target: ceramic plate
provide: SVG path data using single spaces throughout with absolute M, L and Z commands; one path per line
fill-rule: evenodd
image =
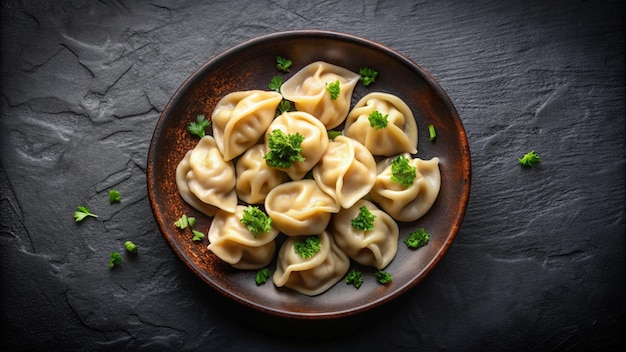
M 162 113 L 154 131 L 148 155 L 147 172 L 148 193 L 155 218 L 164 237 L 183 262 L 198 276 L 217 291 L 238 302 L 263 312 L 284 317 L 308 319 L 328 319 L 348 316 L 376 307 L 397 297 L 421 281 L 440 260 L 451 244 L 460 227 L 468 201 L 470 186 L 470 154 L 465 132 L 456 110 L 445 92 L 429 73 L 403 55 L 377 42 L 345 33 L 306 30 L 275 33 L 253 39 L 230 49 L 207 62 L 185 81 L 175 93 Z M 208 240 L 193 242 L 188 231 L 180 231 L 173 224 L 183 213 L 197 218 L 196 229 L 207 232 L 212 220 L 190 207 L 179 196 L 175 180 L 175 168 L 187 151 L 194 147 L 199 139 L 187 132 L 187 125 L 200 114 L 210 117 L 217 101 L 230 92 L 254 89 L 268 89 L 268 84 L 274 75 L 282 75 L 285 80 L 306 65 L 319 60 L 338 65 L 358 73 L 360 68 L 371 67 L 380 72 L 374 83 L 366 88 L 360 82 L 354 90 L 352 104 L 369 92 L 378 91 L 397 95 L 407 103 L 414 113 L 419 133 L 417 157 L 424 159 L 440 157 L 441 189 L 435 204 L 425 216 L 413 223 L 400 223 L 400 241 L 396 257 L 385 270 L 393 275 L 393 281 L 386 285 L 378 285 L 373 276 L 374 270 L 353 265 L 364 272 L 365 282 L 358 290 L 342 280 L 329 290 L 315 297 L 309 297 L 288 289 L 275 287 L 271 281 L 258 287 L 255 282 L 255 271 L 242 271 L 233 269 L 207 250 Z M 402 241 L 412 231 L 421 227 L 431 234 L 430 244 L 417 250 L 409 250 Z M 293 60 L 291 73 L 281 73 L 275 68 L 277 55 Z M 430 142 L 427 125 L 435 125 L 437 138 Z

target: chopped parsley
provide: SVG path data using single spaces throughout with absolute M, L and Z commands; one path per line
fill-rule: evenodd
M 346 284 L 352 284 L 356 289 L 360 288 L 363 282 L 363 273 L 355 269 L 351 269 L 347 274 L 345 278 Z
M 119 252 L 113 251 L 111 253 L 110 251 L 110 256 L 109 267 L 112 268 L 116 265 L 120 265 L 122 262 L 122 258 Z
M 366 206 L 362 206 L 359 208 L 360 212 L 354 219 L 351 220 L 352 227 L 357 230 L 364 231 L 370 231 L 374 229 L 374 225 L 373 224 L 376 216 L 372 214 Z
M 296 252 L 301 258 L 306 259 L 311 257 L 315 255 L 320 249 L 321 238 L 317 235 L 311 235 L 313 236 L 308 236 L 304 239 L 294 243 L 294 248 Z
M 272 219 L 266 214 L 261 210 L 258 207 L 250 205 L 244 209 L 241 221 L 246 227 L 254 236 L 256 238 L 260 232 L 267 232 L 271 230 L 272 226 Z
M 391 180 L 405 187 L 407 187 L 411 185 L 416 177 L 416 168 L 409 163 L 409 159 L 403 156 L 399 156 L 393 160 L 391 165 L 392 173 Z
M 88 207 L 84 206 L 77 206 L 77 212 L 76 210 L 73 214 L 73 218 L 75 219 L 75 222 L 79 222 L 86 218 L 87 216 L 91 216 L 92 217 L 97 218 L 98 216 L 90 212 Z
M 436 133 L 434 125 L 430 124 L 429 126 L 428 124 L 429 137 L 430 141 L 433 141 L 436 137 Z
M 370 123 L 370 126 L 376 129 L 376 130 L 381 129 L 387 127 L 388 123 L 388 115 L 383 115 L 378 111 L 376 110 L 369 114 L 368 119 Z
M 125 250 L 131 253 L 137 253 L 137 246 L 131 241 L 126 241 L 124 244 Z
M 270 134 L 268 140 L 268 150 L 264 158 L 268 167 L 289 168 L 295 161 L 305 161 L 301 154 L 302 152 L 301 144 L 304 140 L 304 136 L 299 133 L 293 134 L 285 134 L 281 129 L 275 129 Z
M 330 93 L 331 99 L 331 100 L 335 100 L 339 97 L 340 93 L 340 82 L 341 81 L 337 80 L 335 82 L 329 83 L 328 82 L 325 84 L 326 90 Z
M 257 271 L 255 277 L 255 281 L 257 285 L 258 286 L 263 284 L 266 283 L 271 274 L 271 270 L 268 268 L 264 268 Z
M 373 69 L 368 67 L 364 67 L 359 70 L 360 77 L 360 81 L 362 82 L 364 86 L 368 86 L 375 81 L 376 76 L 377 77 L 378 73 L 377 71 Z
M 121 200 L 121 196 L 120 192 L 114 189 L 110 189 L 112 190 L 109 190 L 109 198 L 110 204 L 117 203 L 119 203 Z
M 192 134 L 197 136 L 201 138 L 205 136 L 205 132 L 206 128 L 210 126 L 211 122 L 212 121 L 206 120 L 204 115 L 197 115 L 196 121 L 190 123 L 188 127 L 188 131 Z
M 418 228 L 416 231 L 410 232 L 408 237 L 404 241 L 408 248 L 416 249 L 426 245 L 430 239 L 430 234 L 426 233 L 423 228 Z
M 186 229 L 188 226 L 192 232 L 193 237 L 192 238 L 193 241 L 200 241 L 205 237 L 204 233 L 201 232 L 194 229 L 196 221 L 197 220 L 193 217 L 188 217 L 184 213 L 174 224 L 177 228 L 182 229 Z
M 393 278 L 391 274 L 387 272 L 380 270 L 379 270 L 375 272 L 374 275 L 378 283 L 383 284 L 383 285 L 388 283 L 392 281 Z
M 268 86 L 269 89 L 278 92 L 280 92 L 280 89 L 283 83 L 283 78 L 279 76 L 273 76 Z
M 277 55 L 276 59 L 277 65 L 276 63 L 276 68 L 280 71 L 288 73 L 289 72 L 292 65 L 292 61 L 288 59 L 282 57 Z
M 541 162 L 541 159 L 539 155 L 533 150 L 531 150 L 531 151 L 525 154 L 522 158 L 518 158 L 518 163 L 523 166 L 528 167 L 532 167 L 536 163 Z

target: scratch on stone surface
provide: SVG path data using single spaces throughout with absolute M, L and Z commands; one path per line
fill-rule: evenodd
M 81 62 L 79 55 L 72 49 L 67 45 L 63 43 L 59 44 L 66 49 L 76 58 L 78 63 L 84 68 L 86 69 L 93 79 L 94 78 L 96 77 L 94 73 L 88 66 Z

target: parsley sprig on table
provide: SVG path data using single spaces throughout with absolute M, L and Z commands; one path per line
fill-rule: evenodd
M 409 163 L 409 159 L 403 156 L 399 156 L 392 161 L 392 173 L 391 180 L 405 187 L 407 187 L 411 185 L 416 177 L 416 168 Z
M 110 204 L 117 203 L 119 203 L 121 200 L 121 196 L 120 192 L 114 189 L 110 189 L 112 190 L 109 190 L 109 198 Z
M 268 140 L 268 151 L 264 157 L 267 165 L 271 167 L 288 168 L 296 161 L 305 161 L 304 157 L 301 155 L 302 151 L 301 144 L 304 140 L 304 136 L 299 133 L 293 134 L 285 134 L 281 129 L 274 129 L 270 134 Z
M 259 208 L 255 206 L 250 205 L 243 210 L 242 220 L 240 220 L 253 235 L 256 239 L 259 233 L 271 231 L 272 227 L 272 219 Z
M 536 163 L 541 162 L 541 159 L 539 155 L 533 150 L 531 150 L 531 151 L 525 154 L 522 158 L 518 158 L 518 163 L 523 166 L 528 167 L 532 167 Z
M 313 256 L 319 251 L 321 247 L 320 242 L 321 244 L 321 238 L 317 235 L 311 235 L 313 236 L 308 236 L 304 239 L 294 243 L 294 249 L 299 256 L 304 259 L 309 258 Z
M 116 265 L 120 265 L 122 262 L 122 258 L 119 252 L 115 251 L 111 251 L 110 254 L 109 267 L 112 268 Z
M 359 209 L 359 214 L 355 218 L 351 220 L 351 224 L 354 229 L 362 231 L 370 231 L 374 229 L 374 221 L 376 217 L 374 214 L 372 214 L 366 206 L 361 206 Z
M 73 218 L 75 219 L 75 222 L 79 222 L 83 220 L 88 216 L 96 218 L 98 217 L 97 215 L 90 212 L 88 207 L 86 206 L 77 206 L 77 212 L 76 210 L 73 214 Z

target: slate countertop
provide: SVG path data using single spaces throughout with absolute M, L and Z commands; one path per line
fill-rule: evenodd
M 513 351 L 609 350 L 624 343 L 624 283 L 626 176 L 625 91 L 625 9 L 622 1 L 368 1 L 358 2 L 268 1 L 72 1 L 46 2 L 2 0 L 1 5 L 0 233 L 1 345 L 3 350 L 253 351 L 258 350 Z M 429 276 L 406 294 L 374 311 L 345 320 L 321 322 L 286 321 L 249 310 L 223 297 L 194 276 L 168 246 L 155 223 L 146 190 L 146 158 L 154 126 L 172 94 L 187 77 L 213 56 L 256 36 L 291 29 L 323 29 L 350 33 L 372 39 L 399 51 L 430 72 L 448 93 L 465 125 L 472 157 L 472 188 L 464 223 L 451 247 Z M 140 253 L 113 270 L 108 267 L 110 250 L 121 250 L 126 239 L 136 242 Z M 516 159 L 533 148 L 544 160 L 533 168 L 521 168 Z M 72 216 L 77 205 L 88 205 L 100 217 L 76 224 Z M 122 193 L 122 203 L 110 205 L 107 191 L 114 187 Z

